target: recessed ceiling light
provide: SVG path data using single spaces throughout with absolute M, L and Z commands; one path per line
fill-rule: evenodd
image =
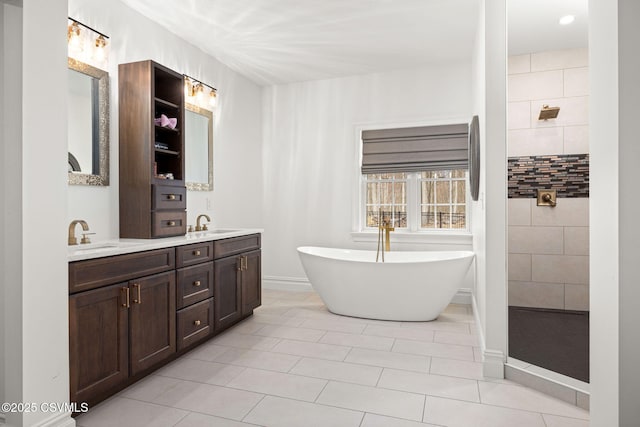
M 575 21 L 575 16 L 573 15 L 567 15 L 560 18 L 559 23 L 562 25 L 566 25 L 570 24 Z

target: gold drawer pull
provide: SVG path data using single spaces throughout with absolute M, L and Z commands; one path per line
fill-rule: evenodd
M 124 295 L 122 305 L 122 307 L 130 308 L 130 292 L 129 287 L 124 287 L 120 289 L 122 290 L 121 291 Z
M 169 221 L 168 220 L 167 225 L 171 227 L 176 225 L 176 222 L 174 221 Z
M 201 251 L 199 250 L 194 250 L 193 253 L 194 256 L 199 256 L 201 255 Z
M 199 326 L 201 323 L 201 321 L 199 320 L 195 320 L 194 323 L 195 326 Z
M 201 281 L 197 280 L 199 281 L 196 281 L 192 284 L 197 287 L 201 286 Z
M 139 284 L 135 283 L 133 284 L 134 290 L 138 291 L 137 292 L 137 297 L 134 297 L 133 302 L 139 304 L 141 304 L 142 303 L 141 298 L 141 288 Z
M 169 194 L 167 197 L 168 200 L 176 200 L 176 195 L 174 194 Z

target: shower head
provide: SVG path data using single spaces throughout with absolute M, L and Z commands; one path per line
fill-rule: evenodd
M 539 115 L 538 120 L 544 120 L 553 119 L 557 118 L 560 108 L 561 107 L 550 107 L 547 105 L 543 105 Z

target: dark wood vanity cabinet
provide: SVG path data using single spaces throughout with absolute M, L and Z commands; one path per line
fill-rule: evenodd
M 74 262 L 69 265 L 69 286 L 71 294 L 69 298 L 70 350 L 70 383 L 71 401 L 95 403 L 111 391 L 127 383 L 131 377 L 161 364 L 176 352 L 176 323 L 175 252 L 174 248 L 169 248 L 104 258 Z M 163 272 L 146 276 L 141 275 L 163 269 Z M 130 280 L 112 284 L 123 279 Z
M 261 281 L 260 234 L 239 237 L 214 241 L 214 252 L 216 259 L 214 263 L 215 327 L 216 331 L 222 330 L 232 325 L 245 316 L 252 314 L 253 310 L 261 304 Z
M 86 402 L 93 405 L 251 314 L 261 304 L 261 242 L 259 234 L 249 235 L 115 256 L 73 262 L 69 264 L 70 397 L 72 402 Z
M 213 242 L 204 242 L 178 247 L 176 251 L 177 266 L 181 267 L 176 270 L 178 286 L 177 293 L 177 340 L 178 350 L 183 350 L 211 336 L 214 331 L 213 323 L 214 313 L 214 281 Z
M 129 316 L 126 291 L 128 284 L 124 283 L 84 292 L 70 296 L 69 301 L 70 335 L 70 394 L 72 402 L 93 402 L 95 398 L 125 382 L 129 376 L 129 359 L 128 355 L 129 341 Z
M 184 235 L 186 231 L 186 190 L 184 176 L 184 90 L 183 75 L 152 61 L 148 60 L 118 65 L 119 104 L 120 238 L 153 238 Z M 155 124 L 155 119 L 175 119 L 175 125 L 164 123 Z
M 175 291 L 175 275 L 173 271 L 163 273 L 135 280 L 129 283 L 130 312 L 129 316 L 130 350 L 130 375 L 135 375 L 167 359 L 176 351 L 175 316 L 176 306 Z

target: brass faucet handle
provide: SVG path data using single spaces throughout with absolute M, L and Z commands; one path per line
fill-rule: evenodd
M 189 225 L 188 228 L 188 232 L 194 232 L 194 230 L 193 225 Z
M 92 232 L 90 233 L 82 233 L 82 237 L 80 243 L 83 244 L 87 244 L 91 243 L 90 238 L 86 236 L 90 235 L 94 235 L 97 233 Z
M 202 227 L 202 231 L 207 231 L 208 229 L 207 224 L 204 224 Z

